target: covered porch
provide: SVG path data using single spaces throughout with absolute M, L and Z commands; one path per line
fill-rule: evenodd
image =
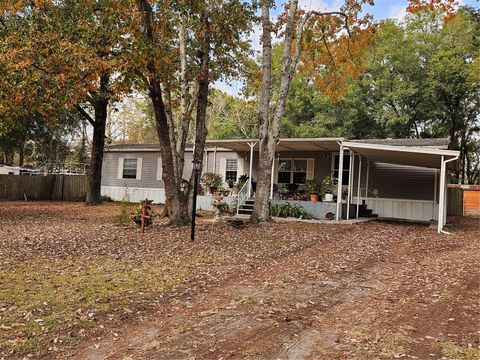
M 362 217 L 362 209 L 367 208 L 381 217 L 423 221 L 438 220 L 438 232 L 441 232 L 446 221 L 446 195 L 447 171 L 455 169 L 458 164 L 458 152 L 442 149 L 437 146 L 408 146 L 377 144 L 364 141 L 347 141 L 342 138 L 304 138 L 300 139 L 280 139 L 276 147 L 276 155 L 272 167 L 272 175 L 270 192 L 271 204 L 289 202 L 307 208 L 317 216 L 322 218 L 326 213 L 333 212 L 336 220 Z M 248 180 L 236 196 L 239 206 L 253 207 L 255 178 L 257 178 L 259 147 L 259 142 L 255 139 L 231 139 L 227 140 L 208 140 L 207 145 L 212 149 L 227 149 L 236 152 L 242 160 L 242 174 L 248 175 Z M 334 202 L 309 202 L 306 194 L 305 181 L 314 179 L 320 183 L 327 176 L 337 179 Z M 295 188 L 293 196 L 285 196 L 284 190 L 289 187 Z

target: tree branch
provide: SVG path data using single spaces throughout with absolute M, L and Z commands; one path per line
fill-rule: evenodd
M 93 126 L 95 126 L 95 121 L 82 107 L 78 104 L 77 103 L 76 108 L 83 117 Z

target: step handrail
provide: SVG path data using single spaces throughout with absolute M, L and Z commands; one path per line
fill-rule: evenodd
M 248 181 L 247 181 L 238 192 L 237 210 L 237 214 L 239 214 L 240 207 L 243 205 L 248 198 Z
M 364 193 L 366 189 L 367 191 L 367 193 L 371 194 L 373 197 L 378 198 L 379 198 L 378 194 L 376 194 L 372 191 L 369 189 L 361 188 L 360 190 L 360 196 L 357 197 L 364 198 L 366 197 L 364 195 L 362 196 L 361 194 L 364 194 Z M 358 196 L 353 196 L 356 197 Z

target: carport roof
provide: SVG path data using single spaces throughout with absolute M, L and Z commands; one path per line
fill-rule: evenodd
M 378 162 L 432 168 L 441 168 L 442 155 L 446 160 L 457 158 L 456 160 L 447 163 L 447 167 L 452 170 L 458 169 L 459 165 L 459 151 L 409 146 L 397 146 L 346 141 L 342 145 L 348 148 L 368 159 Z

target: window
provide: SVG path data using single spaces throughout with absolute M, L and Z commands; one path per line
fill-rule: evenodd
M 293 183 L 300 184 L 305 184 L 306 180 L 307 170 L 307 160 L 293 160 L 294 165 L 293 178 Z
M 290 183 L 291 179 L 291 160 L 280 159 L 279 161 L 278 172 L 278 183 Z
M 137 159 L 124 159 L 123 164 L 123 179 L 136 179 L 137 177 Z
M 226 159 L 226 166 L 225 181 L 231 180 L 232 181 L 237 181 L 238 163 L 238 159 Z
M 343 172 L 342 185 L 348 185 L 349 172 L 350 162 L 350 156 L 348 155 L 344 155 L 343 162 Z M 334 154 L 334 158 L 333 175 L 334 178 L 338 179 L 339 161 L 339 154 Z
M 301 184 L 305 184 L 307 175 L 307 159 L 280 159 L 278 165 L 278 183 L 282 183 L 287 184 L 292 183 Z

